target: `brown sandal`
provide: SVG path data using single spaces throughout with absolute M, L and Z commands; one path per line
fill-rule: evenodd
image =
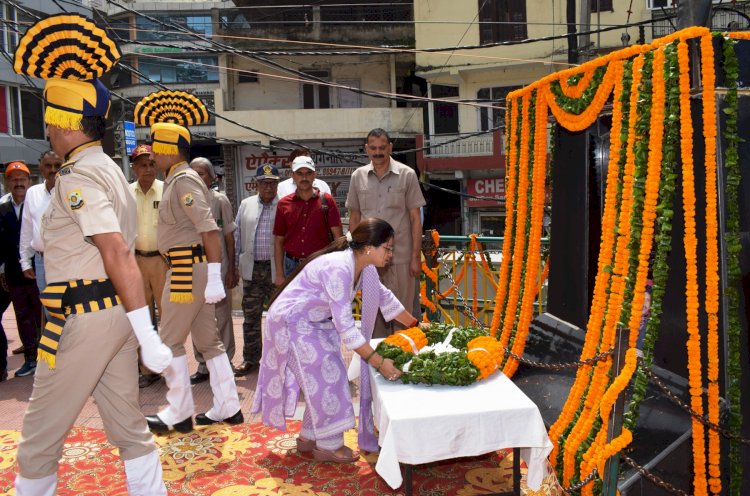
M 301 453 L 306 453 L 311 452 L 315 449 L 316 445 L 315 440 L 311 440 L 300 437 L 296 437 L 296 443 L 297 451 Z
M 314 460 L 321 462 L 346 463 L 351 463 L 356 462 L 359 458 L 359 452 L 354 451 L 345 446 L 342 448 L 344 450 L 344 454 L 334 451 L 323 450 L 316 447 L 312 451 Z

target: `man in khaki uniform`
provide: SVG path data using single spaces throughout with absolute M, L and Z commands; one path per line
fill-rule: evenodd
M 158 249 L 157 242 L 158 207 L 163 191 L 163 181 L 156 178 L 156 168 L 151 146 L 147 145 L 138 145 L 131 155 L 131 166 L 137 180 L 130 184 L 130 188 L 135 197 L 137 216 L 137 235 L 135 249 L 136 261 L 143 277 L 145 295 L 147 304 L 152 310 L 151 314 L 153 323 L 157 322 L 154 308 L 161 315 L 161 298 L 168 268 Z M 152 372 L 142 366 L 139 381 L 139 387 L 144 388 L 154 383 L 161 376 Z
M 235 257 L 235 236 L 236 226 L 232 212 L 232 206 L 225 194 L 214 190 L 211 186 L 216 182 L 216 175 L 212 164 L 207 158 L 197 157 L 190 162 L 190 167 L 197 172 L 208 188 L 208 199 L 213 217 L 221 231 L 221 274 L 225 290 L 230 290 L 236 286 L 238 282 L 233 261 Z M 231 303 L 231 294 L 228 297 L 215 304 L 215 312 L 219 334 L 231 364 L 235 351 L 235 344 Z M 209 374 L 201 353 L 196 348 L 195 355 L 198 366 L 196 373 L 191 376 L 191 384 L 196 384 L 208 380 Z
M 199 426 L 222 422 L 236 424 L 244 421 L 230 363 L 218 335 L 213 304 L 226 297 L 220 271 L 220 237 L 218 227 L 211 214 L 207 188 L 196 172 L 188 166 L 191 132 L 183 125 L 204 123 L 208 120 L 208 114 L 202 102 L 192 95 L 179 91 L 160 91 L 144 97 L 135 107 L 135 123 L 142 125 L 150 124 L 156 167 L 165 173 L 166 178 L 162 199 L 159 205 L 158 249 L 167 259 L 170 268 L 162 297 L 161 337 L 171 349 L 174 357 L 164 373 L 168 388 L 167 396 L 168 406 L 146 420 L 153 432 L 192 431 L 194 407 L 185 348 L 186 337 L 190 334 L 196 347 L 206 360 L 213 397 L 213 406 L 208 412 L 196 415 L 195 421 Z M 196 115 L 202 116 L 202 120 L 195 120 Z
M 350 214 L 349 231 L 354 230 L 362 218 L 374 217 L 387 221 L 394 229 L 394 250 L 391 264 L 379 271 L 383 284 L 394 293 L 405 308 L 411 310 L 414 306 L 416 277 L 421 273 L 421 244 L 422 228 L 419 209 L 426 204 L 415 172 L 409 167 L 391 158 L 392 144 L 386 131 L 377 127 L 368 133 L 366 144 L 366 150 L 372 162 L 359 168 L 352 174 L 346 204 Z M 378 311 L 378 315 L 372 337 L 385 337 L 394 331 Z
M 39 344 L 38 366 L 17 452 L 19 471 L 16 481 L 16 495 L 53 496 L 56 490 L 58 461 L 61 457 L 64 439 L 90 395 L 94 395 L 109 441 L 117 447 L 124 461 L 128 491 L 134 495 L 166 495 L 158 453 L 139 406 L 136 366 L 138 343 L 142 344 L 144 361 L 152 370 L 161 371 L 171 361 L 171 351 L 161 343 L 150 322 L 140 275 L 133 253 L 136 234 L 135 204 L 122 171 L 101 149 L 110 94 L 99 80 L 60 79 L 57 73 L 42 74 L 22 65 L 35 57 L 35 40 L 42 46 L 47 36 L 56 38 L 55 49 L 44 58 L 45 64 L 61 55 L 69 56 L 64 47 L 77 47 L 82 43 L 94 44 L 80 54 L 77 67 L 91 63 L 90 57 L 100 57 L 101 66 L 107 68 L 119 58 L 119 52 L 103 31 L 86 18 L 61 15 L 47 18 L 30 27 L 19 44 L 14 67 L 17 71 L 47 79 L 44 91 L 46 128 L 52 149 L 66 160 L 56 180 L 53 196 L 42 220 L 47 285 L 41 298 L 50 316 Z M 84 42 L 78 29 L 98 34 L 98 42 L 93 36 Z

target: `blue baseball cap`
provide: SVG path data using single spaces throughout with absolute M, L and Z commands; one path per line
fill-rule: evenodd
M 256 177 L 255 175 L 257 181 L 269 179 L 272 180 L 279 180 L 279 173 L 277 168 L 269 164 L 264 164 L 266 165 L 259 166 L 256 171 Z

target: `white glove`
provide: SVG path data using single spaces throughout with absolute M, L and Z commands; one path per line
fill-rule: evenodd
M 221 263 L 207 263 L 208 269 L 207 282 L 204 294 L 206 303 L 213 304 L 218 302 L 225 298 L 226 294 L 224 288 L 221 276 Z
M 148 307 L 145 306 L 127 313 L 128 320 L 129 319 L 141 349 L 141 357 L 145 366 L 152 371 L 156 373 L 161 373 L 170 363 L 173 356 L 170 348 L 162 342 L 152 323 Z

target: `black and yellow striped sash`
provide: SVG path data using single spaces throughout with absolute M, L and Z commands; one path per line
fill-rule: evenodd
M 41 295 L 41 302 L 48 311 L 49 317 L 42 334 L 38 347 L 38 360 L 47 362 L 50 369 L 54 369 L 57 351 L 67 316 L 73 314 L 80 314 L 94 312 L 104 309 L 111 308 L 121 303 L 120 298 L 116 294 L 110 279 L 86 280 L 81 279 L 58 283 L 52 283 L 45 287 Z
M 171 268 L 170 285 L 170 301 L 178 303 L 191 303 L 194 301 L 192 292 L 193 288 L 193 265 L 196 263 L 202 263 L 207 261 L 202 245 L 191 245 L 189 246 L 181 246 L 175 247 L 169 250 L 166 257 L 167 261 Z

